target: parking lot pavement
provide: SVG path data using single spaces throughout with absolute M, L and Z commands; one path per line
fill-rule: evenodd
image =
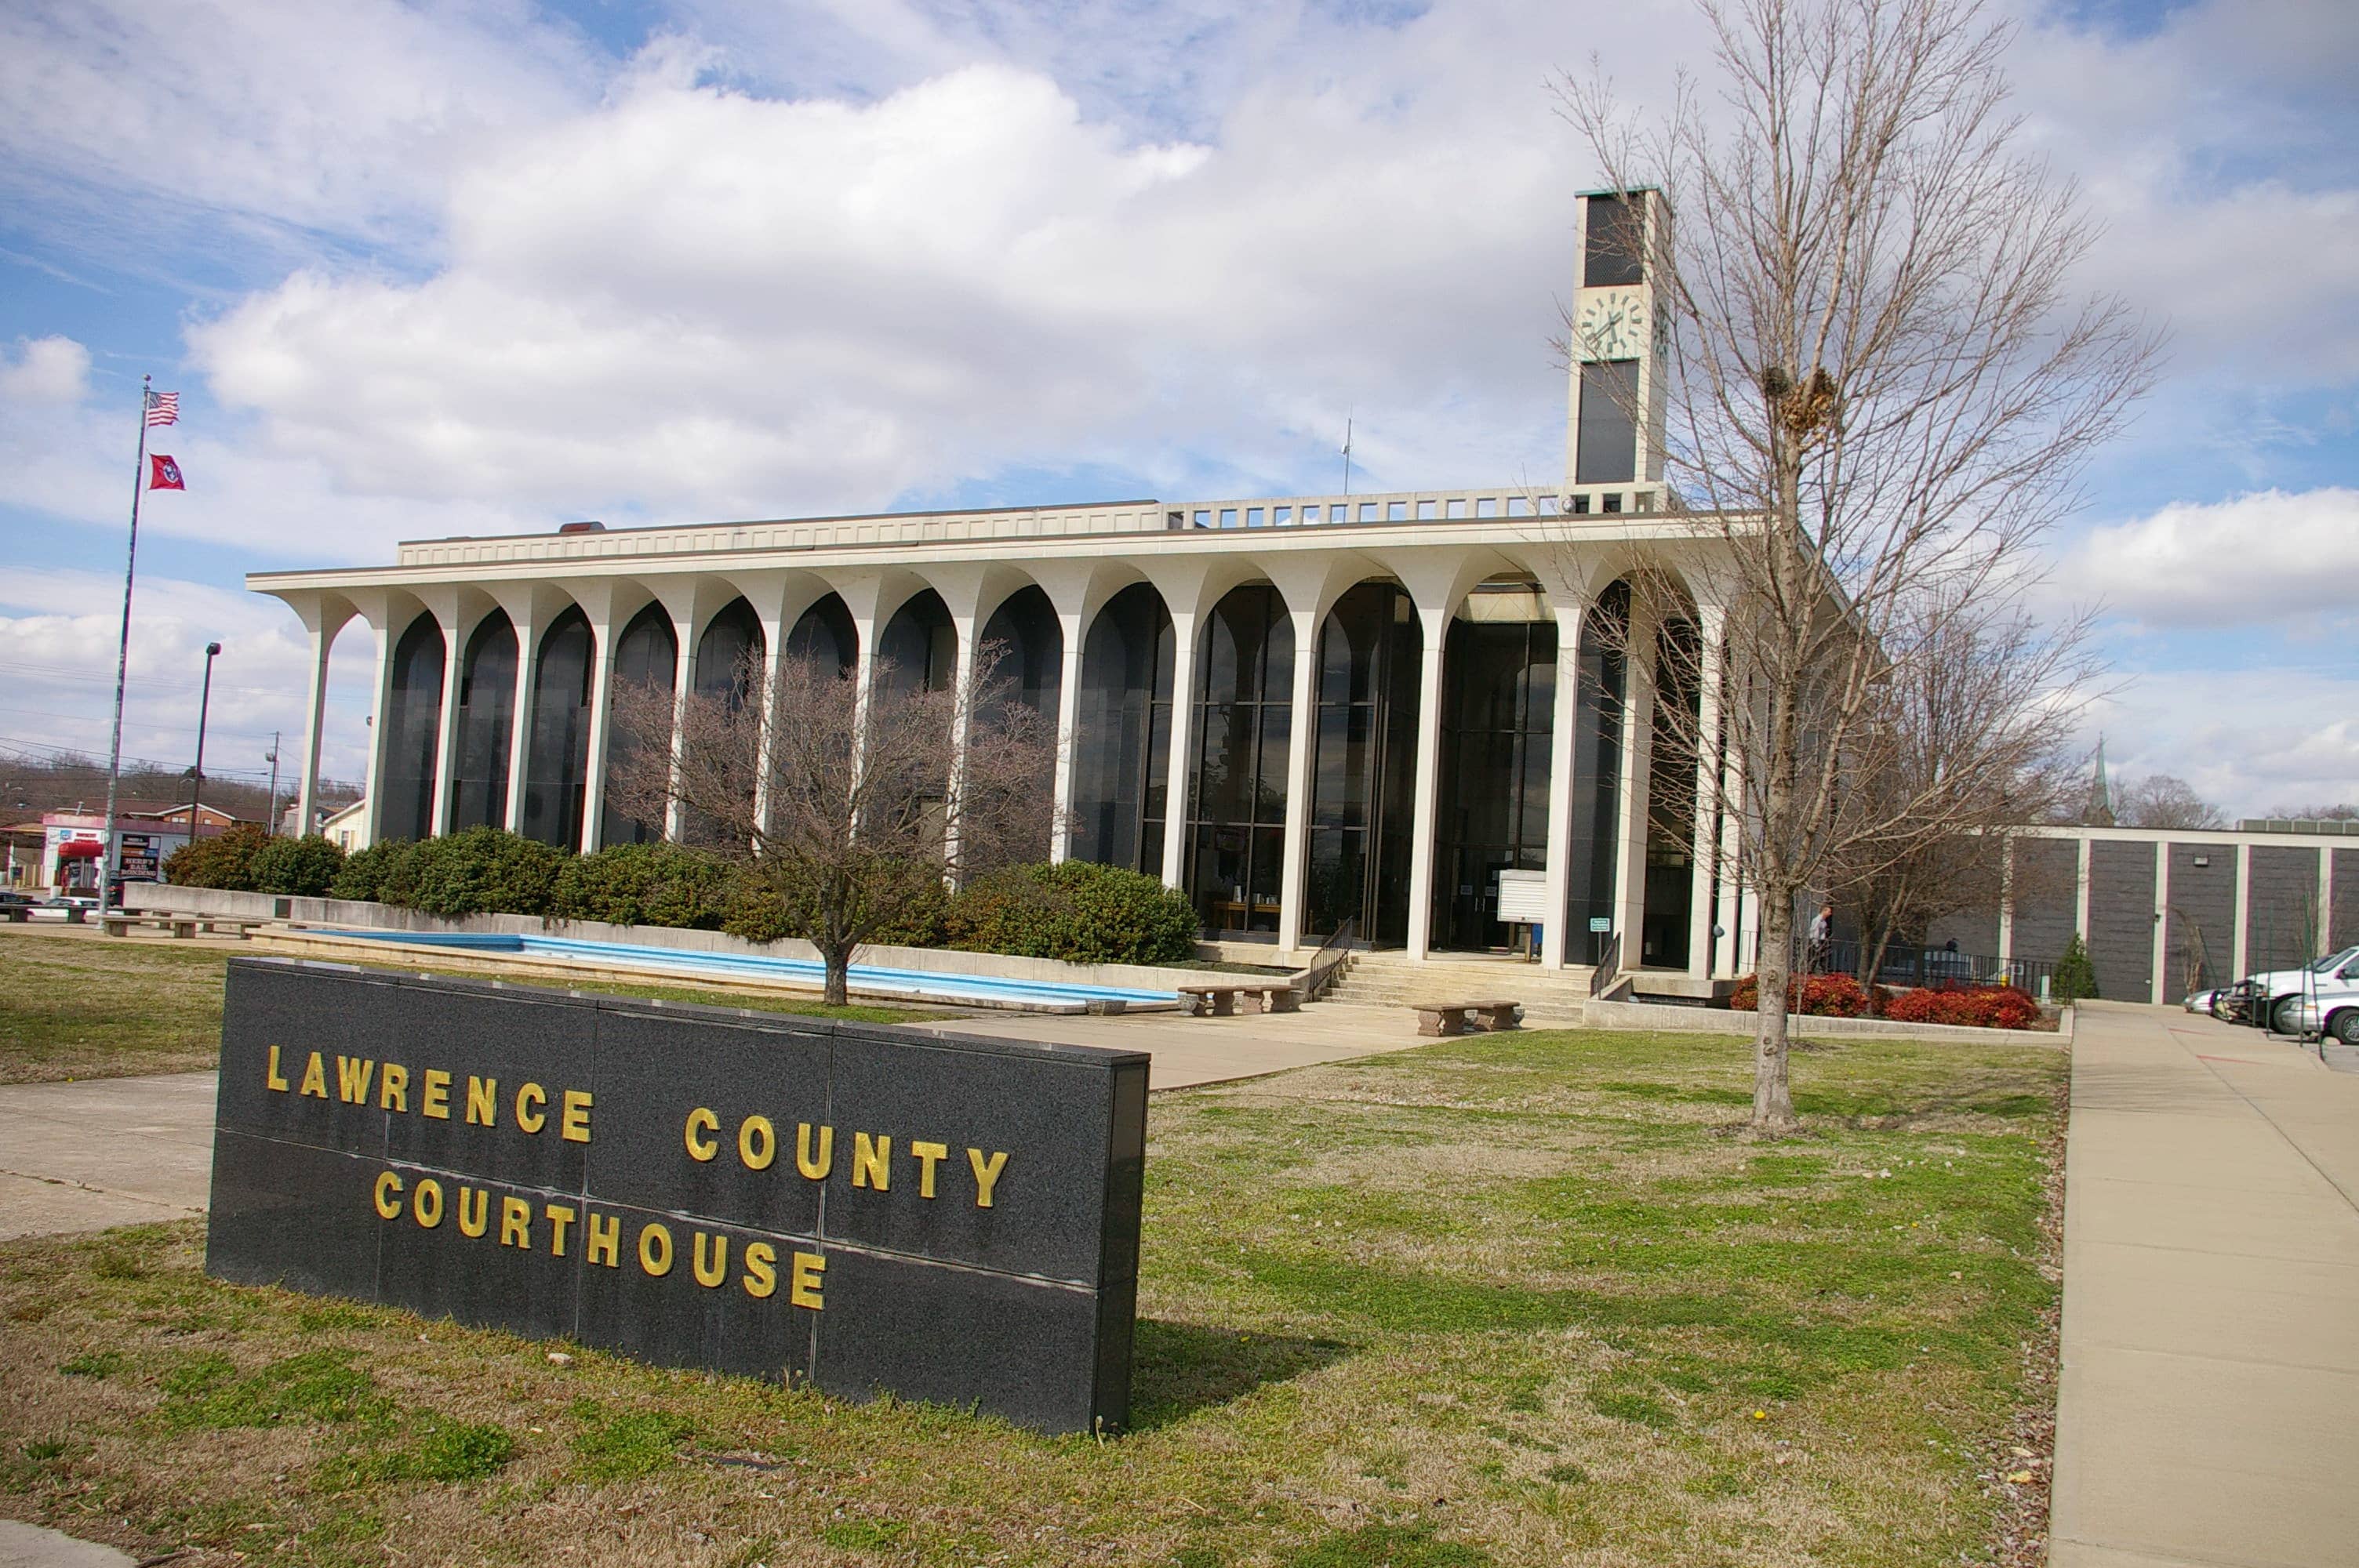
M 0 1087 L 0 1238 L 80 1231 L 202 1215 L 207 1203 L 214 1102 L 214 1074 L 201 1073 Z

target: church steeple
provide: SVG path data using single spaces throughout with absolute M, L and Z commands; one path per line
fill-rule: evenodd
M 2104 738 L 2101 733 L 2093 756 L 2089 791 L 2082 818 L 2083 825 L 2109 827 L 2116 825 L 2105 760 Z

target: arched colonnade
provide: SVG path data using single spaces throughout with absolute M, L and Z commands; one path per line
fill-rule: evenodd
M 712 692 L 788 656 L 820 659 L 890 688 L 959 680 L 987 645 L 1001 650 L 997 671 L 1056 728 L 1060 836 L 1050 853 L 1136 868 L 1189 892 L 1210 932 L 1256 935 L 1297 950 L 1353 920 L 1363 940 L 1417 952 L 1493 948 L 1506 938 L 1493 904 L 1498 870 L 1546 872 L 1545 963 L 1589 963 L 1605 930 L 1625 933 L 1625 961 L 1708 973 L 1732 967 L 1744 910 L 1712 849 L 1734 827 L 1695 808 L 1720 758 L 1681 753 L 1657 702 L 1715 703 L 1717 611 L 1680 588 L 1632 594 L 1628 560 L 1601 556 L 1582 581 L 1562 581 L 1563 559 L 1478 547 L 914 566 L 878 570 L 656 575 L 285 593 L 310 631 L 315 653 L 300 812 L 310 821 L 330 646 L 355 616 L 374 631 L 376 665 L 368 793 L 375 838 L 418 838 L 487 823 L 580 849 L 679 834 L 679 824 L 635 822 L 603 799 L 614 752 L 610 700 L 624 682 Z M 1703 658 L 1672 658 L 1630 680 L 1619 650 L 1683 637 Z M 1602 618 L 1633 620 L 1630 636 L 1602 634 Z

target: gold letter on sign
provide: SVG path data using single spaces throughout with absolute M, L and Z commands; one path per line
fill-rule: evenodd
M 619 1267 L 620 1216 L 602 1216 L 591 1211 L 584 1217 L 588 1238 L 586 1258 L 588 1262 L 594 1264 L 603 1262 L 607 1267 Z
M 673 1264 L 673 1243 L 669 1228 L 659 1223 L 651 1222 L 643 1227 L 638 1239 L 638 1258 L 644 1271 L 649 1275 L 659 1277 L 669 1273 Z
M 567 1230 L 576 1217 L 576 1211 L 571 1206 L 554 1204 L 544 1204 L 543 1214 L 551 1222 L 551 1251 L 554 1256 L 562 1257 L 566 1255 Z
M 748 1295 L 756 1299 L 766 1299 L 774 1293 L 777 1282 L 775 1271 L 776 1252 L 770 1243 L 752 1242 L 746 1247 L 745 1258 L 747 1271 L 743 1278 L 743 1284 Z
M 910 1144 L 911 1154 L 920 1162 L 919 1192 L 921 1198 L 933 1199 L 936 1195 L 936 1168 L 938 1163 L 948 1156 L 947 1146 L 938 1142 L 917 1141 Z
M 517 1127 L 528 1134 L 536 1134 L 545 1127 L 547 1094 L 537 1083 L 527 1082 L 519 1087 L 515 1098 L 515 1115 Z
M 424 1073 L 421 1113 L 428 1118 L 448 1119 L 450 1115 L 449 1090 L 453 1076 L 448 1071 L 429 1068 Z
M 797 1163 L 799 1173 L 810 1180 L 823 1180 L 832 1170 L 833 1133 L 832 1126 L 821 1126 L 818 1129 L 817 1152 L 815 1157 L 812 1152 L 813 1126 L 808 1123 L 799 1123 L 797 1142 Z
M 422 1178 L 412 1190 L 412 1213 L 420 1227 L 431 1229 L 439 1226 L 444 1216 L 443 1191 L 439 1182 L 431 1178 Z
M 408 1108 L 408 1074 L 407 1068 L 397 1063 L 386 1062 L 383 1065 L 380 1075 L 379 1108 L 406 1114 Z
M 469 1125 L 496 1126 L 496 1079 L 482 1078 L 470 1074 L 466 1094 L 465 1120 Z
M 563 1093 L 560 1124 L 561 1137 L 566 1141 L 587 1142 L 591 1141 L 590 1114 L 592 1104 L 592 1096 L 589 1091 L 568 1090 Z
M 823 1310 L 822 1281 L 825 1260 L 821 1255 L 800 1251 L 792 1253 L 789 1289 L 791 1305 L 816 1310 Z
M 773 1124 L 765 1117 L 755 1115 L 745 1119 L 741 1125 L 737 1140 L 741 1161 L 748 1169 L 759 1171 L 767 1169 L 775 1160 L 776 1140 Z
M 712 1236 L 699 1229 L 693 1237 L 692 1271 L 699 1284 L 709 1288 L 720 1286 L 726 1277 L 729 1241 L 725 1236 Z M 708 1256 L 708 1241 L 711 1245 Z
M 381 1173 L 375 1181 L 374 1199 L 376 1211 L 384 1219 L 398 1218 L 401 1209 L 400 1196 L 404 1184 L 397 1173 L 389 1170 Z
M 529 1249 L 529 1205 L 522 1198 L 509 1195 L 503 1197 L 499 1245 Z
M 480 1238 L 487 1232 L 489 1218 L 489 1194 L 487 1190 L 461 1185 L 458 1189 L 457 1210 L 458 1226 L 462 1233 L 472 1238 Z M 472 1212 L 469 1206 L 471 1196 L 475 1200 Z
M 369 1097 L 375 1065 L 372 1059 L 348 1057 L 339 1054 L 336 1059 L 339 1099 L 348 1104 L 365 1105 Z
M 866 1132 L 854 1133 L 853 1186 L 871 1186 L 881 1192 L 889 1188 L 889 1159 L 893 1139 L 888 1135 L 881 1135 L 873 1140 Z
M 977 1184 L 977 1207 L 992 1207 L 994 1190 L 1007 1161 L 1006 1152 L 994 1152 L 986 1162 L 982 1150 L 969 1147 L 970 1163 Z
M 714 1112 L 706 1108 L 696 1108 L 687 1115 L 683 1136 L 686 1151 L 690 1157 L 699 1162 L 709 1162 L 716 1157 L 718 1145 L 711 1135 L 717 1131 L 718 1119 Z
M 298 1091 L 299 1095 L 323 1098 L 328 1098 L 321 1054 L 315 1051 L 310 1054 Z
M 275 1044 L 268 1047 L 266 1073 L 266 1086 L 267 1089 L 277 1092 L 286 1092 L 290 1086 L 281 1072 L 281 1048 Z

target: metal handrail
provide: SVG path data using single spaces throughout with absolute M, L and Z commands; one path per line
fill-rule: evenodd
M 1320 946 L 1310 964 L 1296 979 L 1296 987 L 1305 1003 L 1318 1000 L 1332 985 L 1345 963 L 1357 935 L 1356 916 L 1347 916 Z
M 1603 947 L 1600 958 L 1590 978 L 1589 995 L 1593 1000 L 1600 997 L 1614 986 L 1619 969 L 1621 934 L 1617 932 L 1609 935 Z

